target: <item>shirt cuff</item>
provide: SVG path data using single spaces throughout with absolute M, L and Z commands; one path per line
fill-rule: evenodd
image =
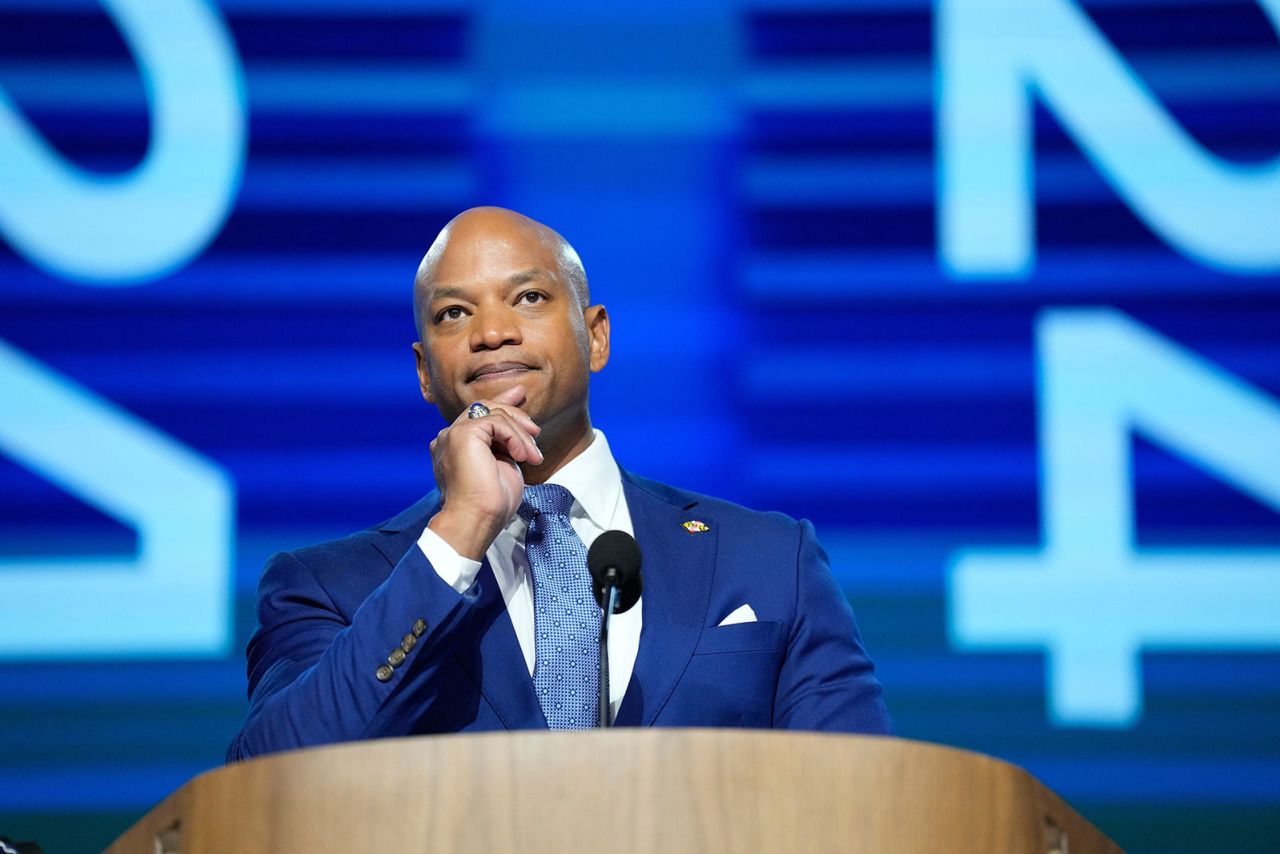
M 474 583 L 482 562 L 466 558 L 458 554 L 454 548 L 434 531 L 427 526 L 418 539 L 417 544 L 420 549 L 441 579 L 459 594 L 465 593 Z

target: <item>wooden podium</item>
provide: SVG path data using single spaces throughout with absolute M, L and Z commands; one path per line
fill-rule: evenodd
M 1116 845 L 1023 770 L 980 754 L 893 738 L 740 730 L 629 729 L 608 731 L 503 733 L 390 739 L 316 748 L 269 756 L 207 772 L 188 782 L 135 824 L 108 849 L 112 854 L 350 852 L 769 852 L 1013 852 L 1073 854 L 1120 851 Z

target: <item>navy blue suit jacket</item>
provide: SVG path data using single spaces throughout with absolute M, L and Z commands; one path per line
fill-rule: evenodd
M 525 661 L 491 569 L 485 561 L 471 590 L 461 595 L 443 582 L 415 543 L 440 501 L 434 492 L 383 525 L 336 541 L 272 557 L 258 589 L 258 626 L 247 647 L 250 706 L 244 725 L 228 749 L 229 759 L 330 742 L 415 734 L 547 727 Z M 863 650 L 850 605 L 834 581 L 810 523 L 682 491 L 623 472 L 624 493 L 643 558 L 643 626 L 634 670 L 617 715 L 617 726 L 733 726 L 886 733 L 892 729 L 871 660 Z M 374 674 L 420 618 L 426 631 L 385 683 Z M 717 626 L 726 615 L 746 603 L 756 612 L 757 622 Z M 681 523 L 695 519 L 709 526 L 707 532 L 689 533 Z

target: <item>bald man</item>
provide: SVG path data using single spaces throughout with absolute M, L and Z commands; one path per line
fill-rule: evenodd
M 590 375 L 604 369 L 609 359 L 609 316 L 603 305 L 591 305 L 587 279 L 576 251 L 555 231 L 510 210 L 478 207 L 458 215 L 442 230 L 422 260 L 413 288 L 418 340 L 413 346 L 421 392 L 447 422 L 430 445 L 436 490 L 388 521 L 350 537 L 273 557 L 263 573 L 258 596 L 258 626 L 247 647 L 250 709 L 227 754 L 230 759 L 323 743 L 420 733 L 593 727 L 599 687 L 594 672 L 601 610 L 590 596 L 585 550 L 605 530 L 633 533 L 643 553 L 644 589 L 638 605 L 614 617 L 608 643 L 610 708 L 618 726 L 748 726 L 877 733 L 892 731 L 872 664 L 862 647 L 851 609 L 832 578 L 811 524 L 774 513 L 762 513 L 644 479 L 618 467 L 603 433 L 592 428 L 588 404 Z

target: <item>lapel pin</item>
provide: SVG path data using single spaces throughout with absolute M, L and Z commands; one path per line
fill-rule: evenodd
M 682 526 L 688 533 L 693 534 L 708 532 L 710 529 L 708 525 L 698 520 L 690 520 L 682 523 Z

